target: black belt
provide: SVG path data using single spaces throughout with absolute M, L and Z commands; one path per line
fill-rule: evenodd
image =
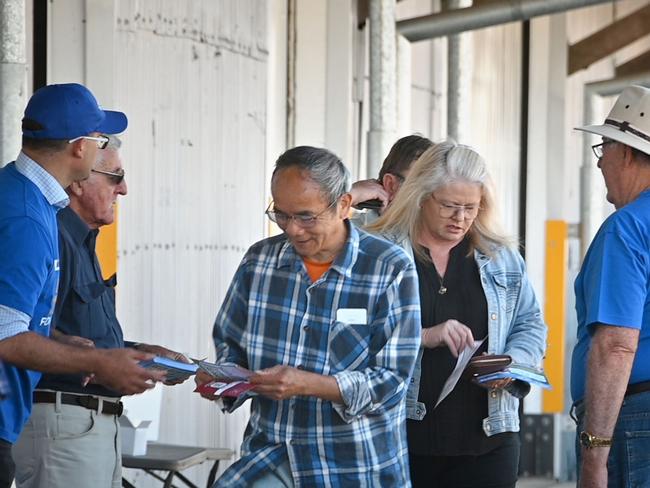
M 648 391 L 650 391 L 650 381 L 641 382 L 628 385 L 627 390 L 626 388 L 625 396 L 633 395 L 636 394 Z
M 62 404 L 78 406 L 91 410 L 98 410 L 100 401 L 97 397 L 86 395 L 78 395 L 66 393 L 60 393 L 60 401 Z M 101 413 L 111 415 L 121 416 L 123 412 L 123 405 L 121 401 L 112 402 L 103 400 Z M 56 404 L 57 392 L 39 391 L 33 391 L 33 403 L 45 403 Z

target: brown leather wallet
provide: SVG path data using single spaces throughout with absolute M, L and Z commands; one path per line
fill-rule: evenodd
M 502 370 L 512 363 L 512 358 L 508 355 L 481 355 L 472 357 L 465 368 L 464 374 L 469 377 L 475 377 L 497 372 Z

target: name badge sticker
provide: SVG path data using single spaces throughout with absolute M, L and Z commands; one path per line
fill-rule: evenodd
M 343 308 L 337 310 L 336 317 L 337 321 L 349 324 L 367 324 L 367 313 L 366 309 L 360 308 Z

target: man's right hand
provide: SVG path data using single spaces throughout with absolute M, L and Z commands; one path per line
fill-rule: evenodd
M 451 319 L 432 327 L 422 329 L 422 347 L 429 348 L 434 348 L 446 345 L 454 357 L 458 357 L 458 354 L 467 347 L 472 347 L 474 344 L 474 339 L 471 330 L 465 325 L 454 319 Z
M 123 349 L 96 349 L 98 357 L 94 371 L 94 381 L 114 390 L 127 395 L 141 393 L 154 387 L 156 381 L 165 381 L 165 372 L 147 369 L 137 364 L 141 361 L 152 359 L 155 355 L 128 348 Z
M 377 199 L 382 202 L 381 210 L 385 209 L 389 202 L 389 194 L 377 180 L 370 179 L 368 180 L 361 180 L 354 183 L 349 193 L 352 197 L 352 201 L 351 205 L 355 206 L 360 203 L 365 201 Z

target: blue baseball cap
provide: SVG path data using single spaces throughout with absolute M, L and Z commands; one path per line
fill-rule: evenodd
M 125 114 L 121 112 L 103 110 L 99 105 L 93 94 L 84 86 L 76 83 L 48 85 L 37 90 L 30 99 L 25 110 L 22 125 L 23 136 L 35 139 L 70 139 L 96 132 L 107 134 L 118 134 L 123 132 L 129 123 Z

